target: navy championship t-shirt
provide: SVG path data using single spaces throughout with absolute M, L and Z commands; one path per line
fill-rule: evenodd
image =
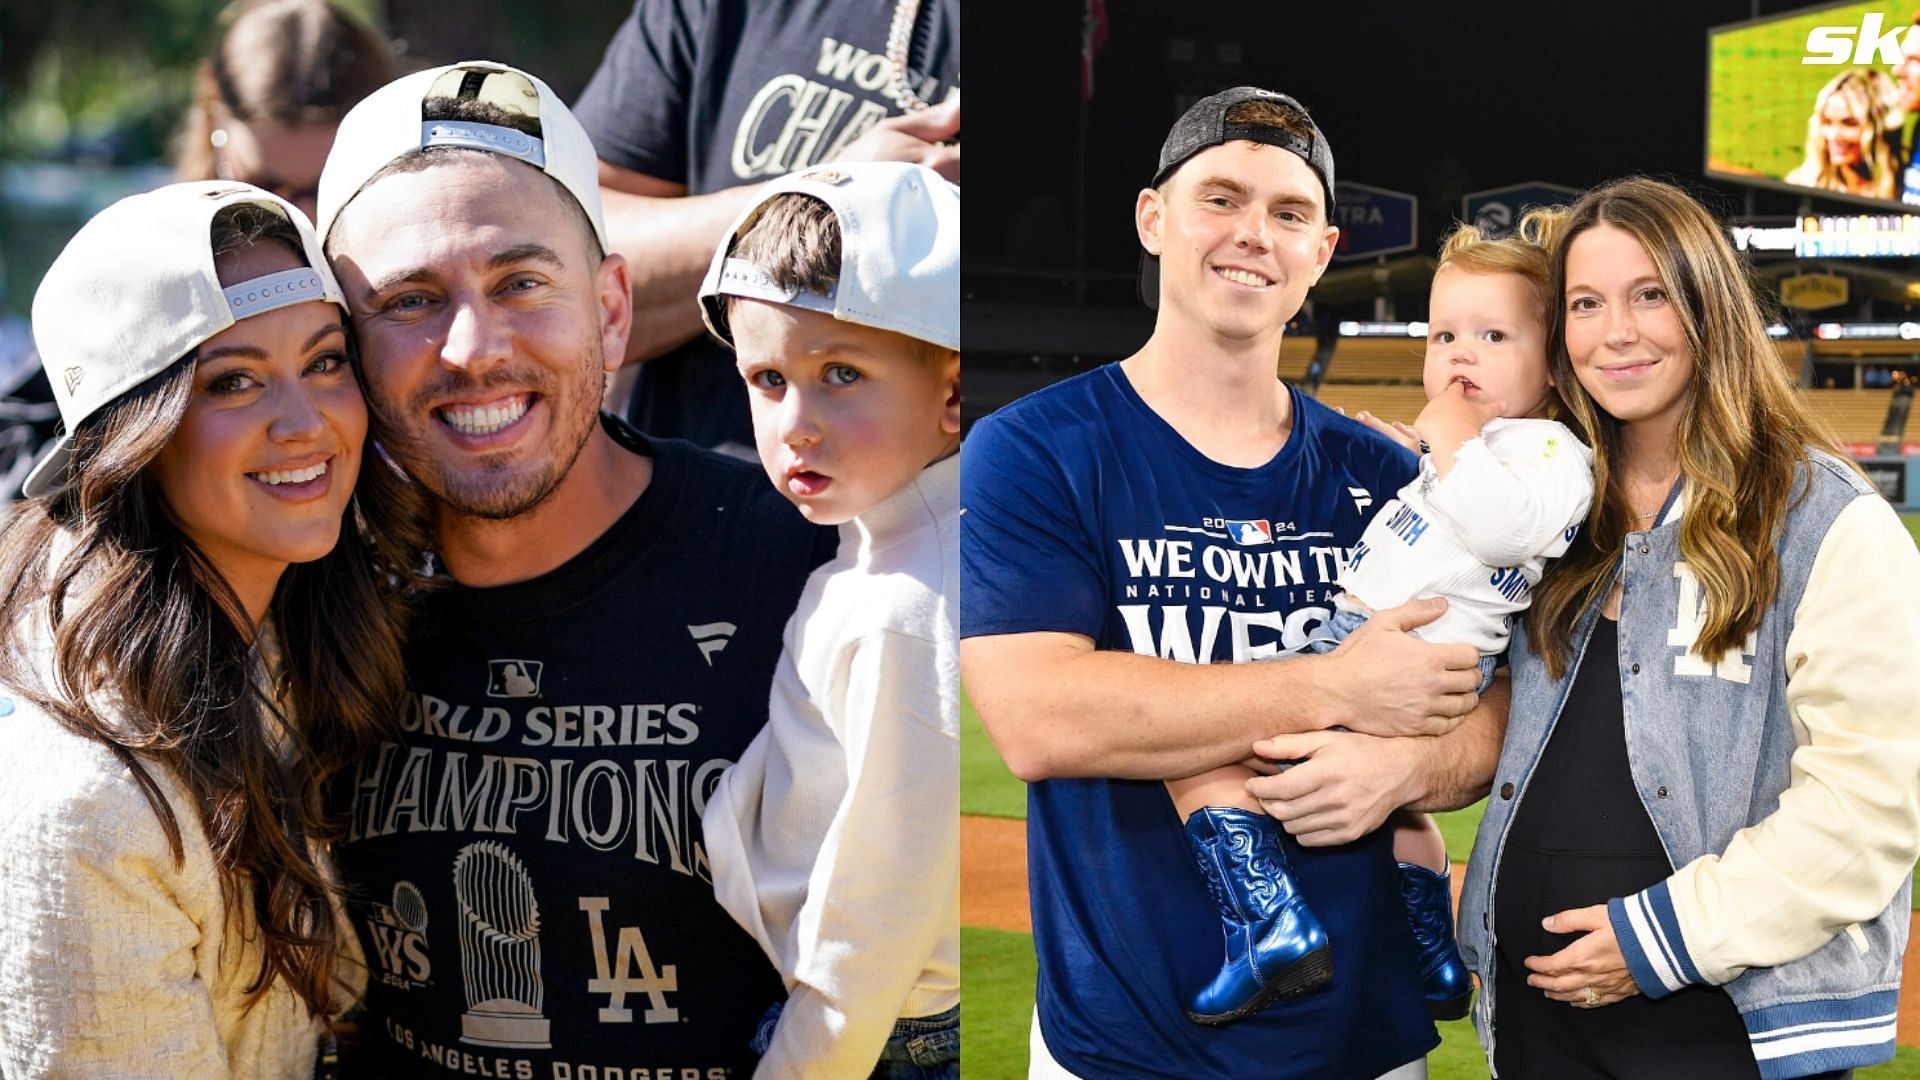
M 747 1080 L 755 1059 L 749 1048 L 756 1023 L 785 990 L 763 953 L 714 900 L 699 818 L 718 778 L 763 727 L 783 629 L 811 570 L 831 555 L 836 532 L 807 524 L 756 468 L 675 442 L 649 440 L 611 422 L 616 439 L 655 460 L 651 486 L 603 536 L 559 568 L 527 582 L 477 589 L 452 586 L 429 597 L 406 654 L 411 693 L 401 713 L 401 733 L 337 779 L 330 794 L 349 831 L 334 848 L 370 974 L 361 1037 L 371 1059 L 357 1075 L 487 1077 L 520 1080 Z
M 1202 663 L 1248 662 L 1295 655 L 1330 613 L 1337 575 L 1373 511 L 1416 473 L 1414 455 L 1294 390 L 1291 436 L 1272 461 L 1251 470 L 1225 466 L 1201 455 L 1143 402 L 1115 363 L 1035 393 L 979 421 L 970 432 L 962 489 L 962 636 L 1054 631 L 1087 635 L 1098 647 Z M 1061 1065 L 1084 1078 L 1233 1076 L 1371 1078 L 1421 1056 L 1439 1041 L 1423 999 L 1387 829 L 1342 847 L 1307 849 L 1285 840 L 1296 879 L 1331 938 L 1334 983 L 1222 1028 L 1188 1021 L 1183 1005 L 1217 970 L 1224 952 L 1220 922 L 1162 783 L 1058 778 L 1030 785 L 1028 859 L 1038 977 L 1037 1008 L 1048 1050 Z

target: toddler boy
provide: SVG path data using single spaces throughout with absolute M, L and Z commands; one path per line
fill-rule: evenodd
M 775 182 L 725 235 L 699 294 L 708 329 L 734 349 L 750 400 L 758 454 L 773 484 L 811 521 L 841 529 L 838 556 L 814 572 L 786 629 L 766 726 L 708 798 L 703 821 L 716 896 L 758 941 L 785 978 L 790 997 L 760 1027 L 761 1077 L 958 1076 L 958 758 L 959 190 L 924 166 L 852 162 L 810 169 Z

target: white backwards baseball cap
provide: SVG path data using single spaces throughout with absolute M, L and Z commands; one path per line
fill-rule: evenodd
M 324 243 L 340 213 L 373 176 L 395 159 L 416 150 L 437 147 L 458 147 L 493 152 L 525 162 L 553 177 L 574 197 L 589 219 L 603 252 L 610 250 L 600 199 L 597 155 L 584 128 L 552 89 L 536 77 L 506 65 L 488 61 L 468 61 L 406 75 L 373 92 L 348 112 L 339 126 L 319 180 L 316 225 Z M 461 120 L 424 120 L 422 104 L 429 98 L 474 99 L 537 122 L 541 134 L 536 137 L 511 127 Z
M 730 347 L 733 343 L 725 318 L 724 296 L 751 298 L 820 311 L 840 320 L 892 331 L 950 349 L 960 349 L 960 197 L 958 187 L 922 165 L 891 162 L 855 162 L 815 166 L 772 182 L 724 235 L 698 293 L 708 331 Z M 842 254 L 838 281 L 829 295 L 780 287 L 761 266 L 732 256 L 735 244 L 759 218 L 768 201 L 787 192 L 819 198 L 831 208 L 840 226 Z
M 44 497 L 62 486 L 71 457 L 71 433 L 93 414 L 168 369 L 210 338 L 248 317 L 307 301 L 328 301 L 347 309 L 341 289 L 328 266 L 313 226 L 298 208 L 267 191 L 235 181 L 217 180 L 174 184 L 120 200 L 96 215 L 74 235 L 43 277 L 32 303 L 33 335 L 62 417 L 63 432 L 28 475 L 22 489 L 28 497 Z M 299 233 L 308 265 L 223 287 L 217 275 L 210 233 L 216 213 L 239 204 L 261 205 L 287 218 Z

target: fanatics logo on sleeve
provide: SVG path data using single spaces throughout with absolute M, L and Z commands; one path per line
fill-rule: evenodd
M 1367 489 L 1360 487 L 1349 487 L 1348 492 L 1353 499 L 1357 513 L 1365 513 L 1368 507 L 1373 505 L 1374 500 L 1371 494 Z
M 534 698 L 540 696 L 540 682 L 543 665 L 540 661 L 508 659 L 489 661 L 489 678 L 486 695 L 495 698 Z

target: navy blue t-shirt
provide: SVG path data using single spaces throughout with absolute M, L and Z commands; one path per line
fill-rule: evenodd
M 631 1076 L 747 1080 L 755 1059 L 749 1048 L 757 1020 L 784 992 L 778 972 L 714 899 L 699 819 L 718 778 L 763 727 L 783 630 L 811 570 L 831 555 L 836 531 L 807 524 L 756 468 L 675 442 L 645 439 L 612 422 L 614 437 L 655 462 L 652 482 L 632 507 L 582 553 L 540 578 L 489 588 L 449 587 L 430 596 L 407 644 L 409 695 L 397 735 L 336 779 L 330 793 L 349 830 L 334 848 L 370 973 L 358 1074 L 404 1077 L 481 1076 L 522 1080 Z
M 1222 465 L 1199 453 L 1144 403 L 1115 363 L 1039 391 L 979 421 L 970 433 L 962 489 L 962 635 L 977 636 L 1049 631 L 1089 635 L 1098 647 L 1198 662 L 1242 662 L 1296 654 L 1330 613 L 1337 575 L 1374 510 L 1415 474 L 1416 459 L 1404 449 L 1293 390 L 1292 434 L 1272 461 L 1250 470 Z M 1184 1002 L 1213 976 L 1224 954 L 1220 924 L 1167 793 L 1159 782 L 1081 779 L 1035 782 L 1029 792 L 1028 847 L 1040 1022 L 1048 1049 L 1061 1065 L 1090 1080 L 1112 1076 L 1373 1077 L 1416 1058 L 1438 1043 L 1421 991 L 1388 829 L 1342 847 L 1305 849 L 1286 840 L 1297 881 L 1331 938 L 1334 984 L 1225 1027 L 1201 1027 L 1184 1016 Z
M 896 0 L 637 0 L 575 108 L 601 159 L 644 175 L 685 185 L 691 195 L 772 179 L 834 157 L 876 123 L 901 111 L 889 92 L 891 67 L 884 57 Z M 651 435 L 685 438 L 710 448 L 732 442 L 749 451 L 754 444 L 746 397 L 730 353 L 703 334 L 641 367 L 627 417 Z M 959 86 L 960 0 L 922 0 L 907 58 L 908 84 L 920 99 L 937 105 Z

